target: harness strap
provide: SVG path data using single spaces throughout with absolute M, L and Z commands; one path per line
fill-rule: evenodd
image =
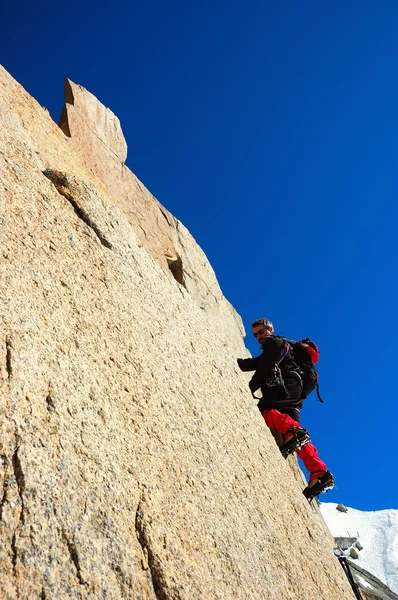
M 288 342 L 286 352 L 284 354 L 281 359 L 277 362 L 275 366 L 278 367 L 279 365 L 284 359 L 290 351 L 291 350 L 291 346 Z

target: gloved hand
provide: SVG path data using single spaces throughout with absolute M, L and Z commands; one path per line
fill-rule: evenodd
M 255 395 L 254 395 L 258 388 L 257 386 L 253 384 L 252 379 L 249 383 L 249 387 L 253 397 L 255 398 Z
M 242 366 L 244 359 L 240 358 L 237 358 L 237 363 L 239 368 L 242 370 Z

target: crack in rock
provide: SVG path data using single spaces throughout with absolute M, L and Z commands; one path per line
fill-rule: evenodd
M 21 502 L 21 510 L 18 524 L 13 534 L 11 541 L 12 560 L 13 570 L 13 574 L 17 581 L 16 582 L 17 596 L 19 597 L 17 574 L 18 551 L 17 544 L 17 534 L 25 522 L 25 511 L 24 498 L 23 496 L 26 488 L 25 479 L 19 455 L 19 446 L 16 445 L 11 461 L 18 490 L 18 492 Z M 2 506 L 7 499 L 6 482 L 4 481 Z M 7 458 L 3 456 L 3 462 L 6 468 L 8 464 Z M 18 435 L 16 432 L 16 438 L 18 441 Z M 7 487 L 8 485 L 8 476 L 7 478 Z
M 20 584 L 17 575 L 17 569 L 18 553 L 16 541 L 16 530 L 13 534 L 11 542 L 12 560 L 12 569 L 13 575 L 15 579 L 16 597 L 19 598 L 20 596 L 19 592 L 19 588 Z
M 6 474 L 4 478 L 3 485 L 3 493 L 2 497 L 0 501 L 0 523 L 3 519 L 3 512 L 4 506 L 8 499 L 8 474 Z
M 172 227 L 177 230 L 177 219 L 159 203 L 159 209 L 164 218 L 170 227 Z
M 148 558 L 148 566 L 152 582 L 154 592 L 156 596 L 157 600 L 169 600 L 169 596 L 161 563 L 152 550 L 149 536 L 147 526 L 144 520 L 144 512 L 140 501 L 137 508 L 136 514 L 135 525 L 137 537 L 143 552 Z M 179 593 L 172 595 L 177 600 L 180 598 Z
M 24 510 L 25 508 L 23 495 L 26 487 L 25 483 L 25 479 L 21 463 L 19 456 L 19 446 L 16 446 L 15 450 L 12 457 L 12 463 L 15 477 L 18 489 L 18 493 L 21 501 L 21 509 L 20 520 L 23 526 L 24 522 Z
M 47 408 L 50 411 L 52 411 L 56 409 L 52 395 L 52 391 L 50 387 L 46 398 Z
M 78 554 L 75 542 L 70 540 L 66 533 L 67 532 L 62 528 L 62 536 L 66 544 L 72 561 L 76 569 L 76 575 L 80 585 L 86 585 L 87 582 L 82 578 L 81 568 Z
M 66 198 L 73 208 L 78 217 L 89 227 L 91 228 L 103 246 L 109 249 L 113 249 L 113 245 L 109 242 L 98 226 L 86 210 L 83 209 L 67 190 L 68 187 L 70 187 L 70 183 L 66 174 L 48 169 L 42 172 L 53 184 L 61 195 Z
M 11 339 L 8 335 L 6 338 L 6 368 L 8 375 L 8 379 L 12 379 L 11 378 L 13 374 L 12 355 L 13 346 L 12 345 L 12 341 Z
M 16 537 L 16 532 L 14 532 L 11 542 L 12 556 L 13 574 L 15 578 L 17 574 L 16 571 L 17 558 L 18 558 L 17 554 Z
M 184 272 L 182 260 L 179 254 L 177 253 L 172 256 L 166 254 L 165 257 L 169 268 L 174 278 L 178 283 L 186 288 L 186 285 L 184 277 Z
M 8 460 L 6 456 L 7 455 L 1 455 L 1 459 L 3 463 L 5 474 L 4 472 L 3 487 L 3 493 L 2 497 L 0 501 L 0 522 L 2 521 L 3 517 L 3 512 L 4 506 L 8 499 L 9 474 L 8 473 Z

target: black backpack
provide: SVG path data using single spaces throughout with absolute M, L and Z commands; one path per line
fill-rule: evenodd
M 324 402 L 319 393 L 318 373 L 314 363 L 318 362 L 319 358 L 319 351 L 317 345 L 307 338 L 299 341 L 294 341 L 283 338 L 291 346 L 293 358 L 299 369 L 299 373 L 303 392 L 303 400 L 316 389 L 317 395 L 320 402 Z

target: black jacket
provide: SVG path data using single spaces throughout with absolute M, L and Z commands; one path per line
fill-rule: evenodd
M 269 389 L 274 386 L 271 385 L 274 368 L 282 358 L 283 359 L 279 366 L 284 379 L 292 373 L 297 371 L 298 367 L 293 358 L 291 350 L 287 355 L 283 358 L 289 347 L 285 339 L 275 336 L 268 336 L 262 345 L 263 353 L 256 357 L 245 359 L 238 359 L 239 366 L 242 371 L 256 371 L 249 383 L 250 390 L 254 393 L 260 388 L 264 397 Z
M 280 413 L 288 414 L 300 424 L 300 410 L 302 406 L 302 387 L 301 378 L 297 375 L 298 367 L 293 358 L 292 349 L 285 355 L 290 346 L 286 340 L 277 336 L 268 336 L 262 345 L 263 352 L 260 356 L 247 359 L 238 359 L 239 368 L 244 371 L 255 371 L 249 385 L 252 394 L 261 388 L 262 396 L 257 405 L 261 413 L 275 407 Z M 283 357 L 279 365 L 283 383 L 275 386 L 274 368 Z

